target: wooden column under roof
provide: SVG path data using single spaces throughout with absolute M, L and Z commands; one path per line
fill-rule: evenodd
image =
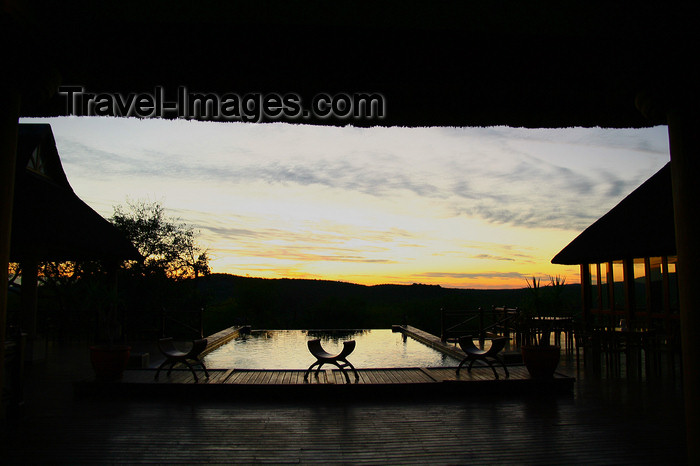
M 581 265 L 581 282 L 584 287 L 583 306 L 584 314 L 590 326 L 592 302 L 589 295 L 595 291 L 590 288 L 592 278 L 590 267 L 595 264 L 597 277 L 606 276 L 605 286 L 598 286 L 598 309 L 606 309 L 603 303 L 608 300 L 610 319 L 634 319 L 639 316 L 637 309 L 643 306 L 649 318 L 652 312 L 651 302 L 647 299 L 638 303 L 635 293 L 634 261 L 643 259 L 647 273 L 645 287 L 649 295 L 650 285 L 648 274 L 650 257 L 665 258 L 677 255 L 671 173 L 671 164 L 669 163 L 621 201 L 611 210 L 587 228 L 551 260 L 554 264 Z M 623 273 L 622 280 L 622 289 L 615 289 L 615 283 L 614 264 L 621 264 Z M 615 309 L 620 292 L 624 299 L 623 309 Z M 670 307 L 664 305 L 663 312 L 668 315 Z M 670 290 L 666 289 L 664 296 L 668 298 Z M 667 268 L 663 274 L 665 280 L 668 273 Z
M 676 223 L 676 239 L 678 247 L 678 274 L 679 298 L 681 305 L 681 334 L 683 361 L 683 382 L 686 407 L 685 411 L 688 446 L 697 441 L 700 436 L 700 398 L 696 395 L 700 385 L 700 353 L 695 346 L 700 329 L 700 259 L 700 214 L 698 204 L 700 197 L 700 120 L 697 116 L 697 107 L 684 105 L 680 107 L 668 108 L 668 119 L 670 140 L 674 206 Z M 700 452 L 692 447 L 689 451 L 689 464 L 697 464 L 700 460 Z

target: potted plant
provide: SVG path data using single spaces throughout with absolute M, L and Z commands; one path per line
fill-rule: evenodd
M 110 382 L 120 380 L 129 360 L 131 348 L 123 342 L 122 325 L 119 318 L 117 290 L 116 283 L 108 284 L 98 276 L 91 278 L 87 284 L 86 296 L 88 305 L 97 312 L 97 322 L 95 344 L 90 347 L 91 363 L 95 373 L 97 381 Z
M 532 277 L 532 282 L 527 281 L 529 292 L 521 322 L 524 338 L 521 347 L 521 354 L 525 365 L 532 378 L 551 378 L 560 362 L 561 346 L 551 344 L 551 322 L 546 317 L 552 317 L 552 304 L 556 305 L 555 301 L 549 303 L 538 278 Z M 550 277 L 550 283 L 554 292 L 554 300 L 564 284 L 564 280 L 558 277 L 554 278 Z

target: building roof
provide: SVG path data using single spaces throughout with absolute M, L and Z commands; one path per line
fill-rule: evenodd
M 63 170 L 50 125 L 46 124 L 20 124 L 19 129 L 14 202 L 11 239 L 10 260 L 17 263 L 26 260 L 48 261 L 83 260 L 111 260 L 140 259 L 140 255 L 134 246 L 115 227 L 86 204 L 73 192 Z
M 699 72 L 695 62 L 700 36 L 694 2 L 607 2 L 545 2 L 530 0 L 510 2 L 376 0 L 372 2 L 207 1 L 157 0 L 146 2 L 89 2 L 40 0 L 26 3 L 32 10 L 15 14 L 5 31 L 23 92 L 22 116 L 46 116 L 67 114 L 67 94 L 46 98 L 58 84 L 80 86 L 90 93 L 151 93 L 161 85 L 171 101 L 181 85 L 190 91 L 223 95 L 227 93 L 298 93 L 307 105 L 317 93 L 377 92 L 385 96 L 387 114 L 383 120 L 283 117 L 279 121 L 310 124 L 404 126 L 480 126 L 503 125 L 518 127 L 642 127 L 665 123 L 665 112 L 639 112 L 643 97 L 672 98 L 694 99 Z
M 552 259 L 552 263 L 572 265 L 576 264 L 599 263 L 616 260 L 673 255 L 676 255 L 674 214 L 671 183 L 670 162 L 630 194 L 606 214 L 586 229 Z

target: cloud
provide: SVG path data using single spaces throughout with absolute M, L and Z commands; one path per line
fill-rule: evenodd
M 528 276 L 517 272 L 478 272 L 470 273 L 448 272 L 424 272 L 426 273 L 417 274 L 417 276 L 428 278 L 442 278 L 465 279 L 475 280 L 482 279 L 524 279 Z
M 201 227 L 216 236 L 223 237 L 230 239 L 245 238 L 249 239 L 262 240 L 273 238 L 278 238 L 282 232 L 278 230 L 258 230 L 230 227 L 219 227 L 210 225 L 206 225 Z
M 481 218 L 491 223 L 536 228 L 573 229 L 579 230 L 588 226 L 658 170 L 667 160 L 667 155 L 660 157 L 655 153 L 638 168 L 632 171 L 622 171 L 613 167 L 599 166 L 594 161 L 583 165 L 578 161 L 570 166 L 561 165 L 566 162 L 553 156 L 543 157 L 533 153 L 512 154 L 508 156 L 500 155 L 502 163 L 486 164 L 469 164 L 457 160 L 455 171 L 463 177 L 451 184 L 452 208 L 456 215 Z
M 230 254 L 241 255 L 248 257 L 273 258 L 276 260 L 300 262 L 339 262 L 372 263 L 389 264 L 396 263 L 396 261 L 384 258 L 373 258 L 369 257 L 361 250 L 355 250 L 348 248 L 343 248 L 319 247 L 312 249 L 307 246 L 297 246 L 291 245 L 277 246 L 262 244 L 258 244 L 254 249 L 242 248 L 238 250 L 234 248 L 226 249 Z
M 420 200 L 435 208 L 414 213 L 427 219 L 446 215 L 476 218 L 498 225 L 582 231 L 662 166 L 668 159 L 667 136 L 664 129 L 636 130 L 609 130 L 576 128 L 565 130 L 528 130 L 503 127 L 485 128 L 324 128 L 289 125 L 207 125 L 188 122 L 136 122 L 121 120 L 97 119 L 86 122 L 88 133 L 71 128 L 71 120 L 62 120 L 55 130 L 65 167 L 73 176 L 106 181 L 177 187 L 189 183 L 223 191 L 238 187 L 238 193 L 258 193 L 266 187 L 285 189 L 317 189 L 322 197 L 325 189 L 340 193 L 347 199 L 366 195 L 395 207 Z M 262 232 L 244 228 L 208 226 L 212 234 L 262 238 L 276 232 Z M 295 195 L 297 191 L 271 191 L 277 193 Z
M 488 254 L 477 254 L 479 255 L 475 255 L 471 256 L 471 258 L 478 259 L 490 260 L 505 261 L 514 261 L 516 260 L 512 257 L 496 256 Z

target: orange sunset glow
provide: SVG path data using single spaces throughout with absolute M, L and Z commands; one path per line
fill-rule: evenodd
M 564 276 L 568 283 L 578 283 L 578 268 L 550 264 L 551 258 L 577 235 L 669 161 L 667 133 L 664 127 L 635 130 L 572 129 L 542 130 L 504 128 L 387 128 L 319 127 L 284 124 L 255 124 L 69 117 L 52 119 L 23 119 L 22 123 L 51 123 L 66 174 L 77 195 L 105 217 L 111 217 L 114 205 L 141 199 L 161 202 L 169 214 L 199 230 L 198 243 L 209 252 L 213 272 L 271 278 L 300 278 L 336 280 L 362 284 L 434 284 L 457 288 L 523 288 L 528 277 Z

